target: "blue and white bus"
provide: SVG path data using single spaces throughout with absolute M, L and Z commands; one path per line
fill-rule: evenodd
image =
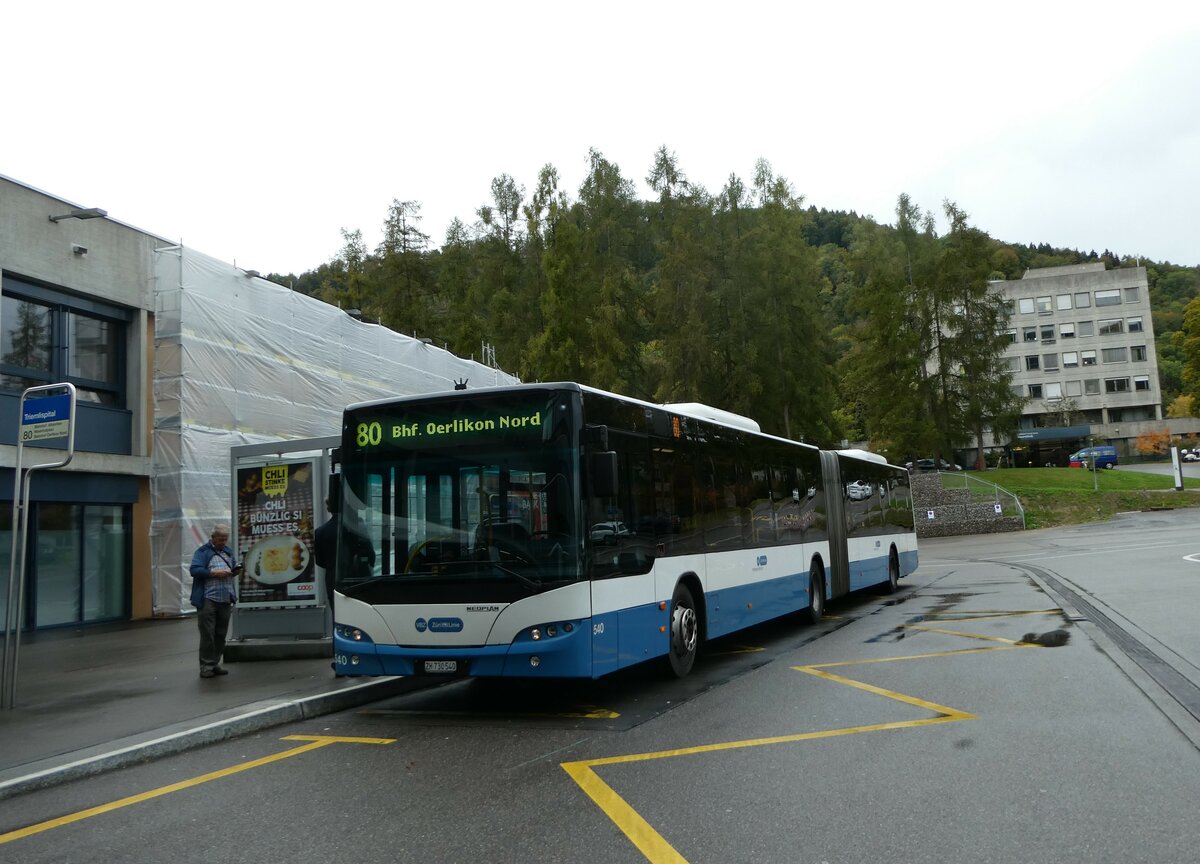
M 341 517 L 335 583 L 335 669 L 343 675 L 449 675 L 595 678 L 655 658 L 677 676 L 687 675 L 703 642 L 796 611 L 818 620 L 828 600 L 875 583 L 892 590 L 917 567 L 918 556 L 908 472 L 862 451 L 830 451 L 764 434 L 752 420 L 698 404 L 656 405 L 572 383 L 549 383 L 469 390 L 356 404 L 345 410 L 339 460 Z

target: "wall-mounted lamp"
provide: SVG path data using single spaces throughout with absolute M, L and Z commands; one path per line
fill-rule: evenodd
M 428 337 L 419 337 L 418 341 L 426 345 L 432 344 L 432 339 Z
M 261 276 L 258 270 L 248 269 L 243 272 L 248 276 L 257 278 Z
M 348 309 L 344 310 L 347 315 L 353 319 L 361 321 L 362 319 L 362 311 L 359 309 Z
M 74 208 L 69 213 L 58 216 L 49 216 L 49 221 L 56 223 L 61 220 L 73 218 L 81 220 L 106 217 L 108 212 L 100 208 Z
M 78 244 L 72 244 L 71 247 L 73 253 L 77 256 L 83 256 L 88 254 L 88 247 Z

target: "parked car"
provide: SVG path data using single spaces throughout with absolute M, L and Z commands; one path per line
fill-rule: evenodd
M 608 521 L 591 525 L 590 536 L 593 543 L 615 544 L 618 537 L 626 535 L 630 533 L 625 523 L 618 521 Z
M 870 483 L 863 481 L 852 481 L 846 485 L 846 490 L 847 494 L 851 500 L 863 500 L 870 497 L 872 493 L 872 487 Z
M 1118 457 L 1115 446 L 1110 445 L 1098 445 L 1093 447 L 1085 448 L 1069 456 L 1069 463 L 1071 467 L 1079 467 L 1091 469 L 1094 461 L 1096 468 L 1112 469 L 1118 465 Z
M 964 469 L 959 465 L 950 463 L 943 459 L 937 460 L 930 458 L 923 458 L 912 462 L 908 462 L 905 467 L 912 471 L 915 464 L 915 470 L 920 471 L 960 471 Z
M 1184 461 L 1194 462 L 1195 461 L 1200 461 L 1200 451 L 1194 450 L 1189 452 L 1184 453 L 1183 457 L 1182 457 Z

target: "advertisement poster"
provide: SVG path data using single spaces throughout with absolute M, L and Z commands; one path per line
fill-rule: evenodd
M 235 481 L 237 498 L 237 555 L 243 569 L 238 588 L 239 606 L 309 606 L 318 603 L 317 579 L 314 558 L 314 523 L 316 512 L 314 478 L 317 462 L 309 459 L 237 469 Z

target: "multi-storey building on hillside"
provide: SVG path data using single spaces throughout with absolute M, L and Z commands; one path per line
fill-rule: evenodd
M 1066 464 L 1067 455 L 1094 440 L 1127 449 L 1130 441 L 1145 432 L 1163 427 L 1162 399 L 1158 375 L 1146 269 L 1142 266 L 1107 270 L 1103 262 L 1029 270 L 1020 280 L 994 282 L 1010 303 L 1010 344 L 1006 355 L 1015 393 L 1027 399 L 1011 454 L 1016 465 Z

